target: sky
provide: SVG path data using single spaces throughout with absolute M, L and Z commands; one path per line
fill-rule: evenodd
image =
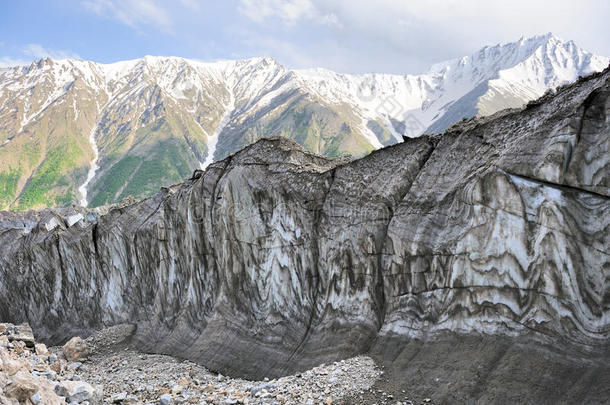
M 573 40 L 581 47 L 596 54 L 610 56 L 610 0 L 509 0 L 259 0 L 24 0 L 0 0 L 0 67 L 29 62 L 45 57 L 58 58 L 77 58 L 107 63 L 150 55 L 177 56 L 207 61 L 265 56 L 271 56 L 289 68 L 322 67 L 345 73 L 381 72 L 403 74 L 425 72 L 431 64 L 470 54 L 484 46 L 549 32 L 567 40 Z

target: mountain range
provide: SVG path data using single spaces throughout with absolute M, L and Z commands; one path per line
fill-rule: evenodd
M 280 136 L 292 139 L 309 151 L 331 157 L 345 155 L 362 156 L 376 149 L 427 133 L 440 133 L 459 120 L 478 115 L 489 115 L 506 108 L 517 108 L 553 89 L 608 66 L 609 58 L 584 51 L 572 41 L 565 41 L 549 33 L 509 43 L 485 47 L 468 56 L 436 64 L 426 74 L 412 75 L 373 74 L 354 75 L 337 73 L 324 69 L 290 70 L 270 57 L 208 63 L 176 57 L 144 57 L 140 59 L 107 64 L 71 59 L 59 60 L 43 59 L 28 66 L 17 66 L 0 70 L 0 209 L 25 209 L 78 204 L 93 207 L 119 201 L 131 196 L 139 199 L 150 196 L 160 188 L 183 180 L 196 169 L 228 156 L 264 137 Z

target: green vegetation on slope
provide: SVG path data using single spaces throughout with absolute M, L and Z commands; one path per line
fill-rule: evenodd
M 0 172 L 0 207 L 4 207 L 9 205 L 14 199 L 17 192 L 17 188 L 19 180 L 21 176 L 21 170 L 19 169 L 10 168 L 4 172 Z
M 9 209 L 19 195 L 21 186 L 28 180 L 29 174 L 38 163 L 41 154 L 40 145 L 35 142 L 21 144 L 13 141 L 8 148 L 0 150 L 0 190 L 0 209 Z
M 110 168 L 97 183 L 99 186 L 95 188 L 99 190 L 90 203 L 91 206 L 97 206 L 105 204 L 109 202 L 115 201 L 115 196 L 118 192 L 129 180 L 142 158 L 134 156 L 126 156 L 110 167 Z
M 221 135 L 215 157 L 221 159 L 264 137 L 281 136 L 291 139 L 304 146 L 307 150 L 330 157 L 336 157 L 347 154 L 359 156 L 370 152 L 374 149 L 358 129 L 358 120 L 348 109 L 337 106 L 331 108 L 317 100 L 313 100 L 306 95 L 296 95 L 291 100 L 287 100 L 277 108 L 269 111 L 248 123 L 235 129 L 230 128 Z M 391 135 L 386 129 L 384 134 L 388 139 L 388 143 L 393 143 Z
M 44 161 L 34 172 L 24 188 L 17 202 L 17 208 L 22 210 L 44 206 L 49 206 L 66 205 L 75 200 L 74 185 L 74 180 L 67 174 L 74 169 L 82 152 L 77 145 L 71 143 L 61 145 L 49 150 Z
M 182 181 L 189 176 L 194 168 L 192 161 L 192 153 L 184 140 L 176 138 L 168 138 L 148 147 L 146 157 L 133 153 L 127 154 L 109 168 L 97 181 L 95 189 L 99 191 L 95 194 L 90 202 L 90 206 L 94 207 L 121 200 L 129 196 L 139 199 L 147 197 L 155 193 L 162 185 L 170 185 Z

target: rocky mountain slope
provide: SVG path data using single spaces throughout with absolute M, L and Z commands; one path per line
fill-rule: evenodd
M 24 209 L 75 204 L 96 206 L 119 201 L 130 195 L 139 198 L 149 197 L 160 187 L 182 181 L 195 167 L 205 167 L 264 137 L 281 136 L 294 140 L 309 151 L 331 157 L 347 154 L 362 156 L 373 150 L 428 132 L 443 132 L 451 123 L 476 115 L 487 115 L 507 107 L 519 107 L 550 89 L 606 67 L 609 60 L 582 50 L 573 43 L 547 34 L 507 44 L 486 47 L 469 56 L 435 65 L 428 73 L 420 75 L 391 75 L 383 74 L 349 75 L 322 70 L 289 70 L 270 58 L 205 63 L 176 57 L 150 57 L 105 65 L 88 61 L 44 59 L 29 66 L 0 70 L 0 209 Z
M 433 341 L 448 333 L 475 336 L 491 335 L 517 342 L 532 340 L 551 346 L 590 365 L 598 372 L 582 375 L 577 395 L 599 400 L 610 380 L 607 364 L 610 318 L 610 73 L 608 69 L 517 110 L 504 111 L 493 116 L 461 122 L 441 136 L 424 136 L 382 149 L 357 160 L 331 159 L 312 154 L 286 138 L 264 139 L 196 173 L 187 182 L 166 188 L 140 203 L 116 206 L 103 215 L 80 208 L 0 213 L 0 319 L 16 323 L 28 320 L 38 335 L 51 343 L 117 323 L 135 323 L 134 344 L 141 350 L 180 356 L 227 374 L 257 378 L 278 376 L 325 362 L 369 352 L 390 360 L 402 358 L 395 350 L 414 340 Z M 538 403 L 548 401 L 569 377 L 561 360 L 551 374 L 533 372 Z M 484 369 L 472 374 L 489 376 L 507 349 L 493 353 Z M 462 394 L 464 399 L 486 397 L 484 382 Z M 496 372 L 519 386 L 514 369 L 501 369 Z

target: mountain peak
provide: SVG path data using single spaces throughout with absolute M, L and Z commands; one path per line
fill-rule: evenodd
M 544 34 L 539 34 L 532 36 L 528 37 L 524 36 L 521 37 L 520 42 L 531 41 L 540 41 L 542 42 L 547 41 L 553 39 L 560 41 L 564 41 L 563 40 L 551 32 L 548 32 Z
M 528 59 L 540 49 L 546 47 L 554 47 L 559 50 L 553 54 L 547 52 L 539 54 L 539 58 L 553 57 L 567 59 L 581 55 L 593 55 L 578 47 L 573 41 L 566 41 L 550 32 L 549 33 L 528 37 L 522 37 L 518 40 L 513 42 L 499 43 L 492 46 L 486 46 L 470 55 L 445 61 L 432 65 L 428 73 L 433 74 L 449 75 L 453 72 L 458 71 L 457 75 L 468 78 L 469 74 L 463 71 L 467 70 L 471 74 L 477 76 L 479 80 L 489 79 L 497 75 L 498 71 L 511 68 Z

